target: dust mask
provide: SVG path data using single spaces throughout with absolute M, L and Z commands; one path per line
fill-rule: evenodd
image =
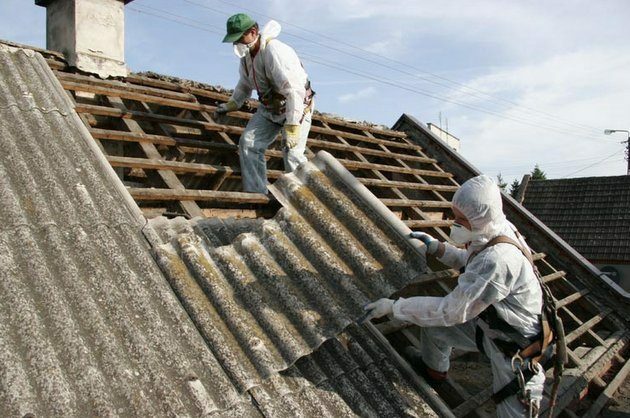
M 259 38 L 256 38 L 255 40 L 248 44 L 239 43 L 235 43 L 233 47 L 234 47 L 234 52 L 237 57 L 241 58 L 245 57 L 248 53 L 255 45 Z
M 472 231 L 465 227 L 455 222 L 450 229 L 450 239 L 454 242 L 459 245 L 463 245 L 468 243 L 472 241 L 474 236 Z

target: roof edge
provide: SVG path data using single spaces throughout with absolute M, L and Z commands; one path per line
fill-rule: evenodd
M 75 105 L 67 95 L 63 87 L 48 65 L 41 53 L 31 50 L 20 48 L 15 48 L 16 51 L 21 51 L 34 54 L 37 61 L 41 68 L 41 72 L 48 78 L 51 87 L 59 98 L 66 104 L 69 111 L 68 116 L 72 121 L 86 144 L 92 152 L 104 174 L 108 177 L 118 192 L 125 207 L 140 227 L 144 227 L 146 220 L 137 204 L 129 193 L 100 149 L 75 110 Z
M 566 269 L 579 277 L 588 280 L 591 285 L 603 291 L 607 291 L 608 297 L 611 293 L 620 304 L 622 311 L 630 314 L 629 304 L 630 294 L 624 290 L 610 279 L 531 213 L 506 193 L 502 191 L 503 203 L 512 214 L 520 217 L 523 224 L 535 228 L 540 234 L 539 239 L 528 237 L 531 242 L 542 248 L 555 247 L 563 253 L 562 258 L 566 257 L 565 267 L 570 267 Z M 409 114 L 402 114 L 392 128 L 406 132 L 409 138 L 431 152 L 434 158 L 439 158 L 439 162 L 444 168 L 453 173 L 457 181 L 461 183 L 470 178 L 482 173 L 468 161 L 451 148 L 447 144 L 434 134 L 422 123 Z

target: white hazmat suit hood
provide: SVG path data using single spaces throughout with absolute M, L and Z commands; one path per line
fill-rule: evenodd
M 491 305 L 495 308 L 498 316 L 527 338 L 533 338 L 540 330 L 538 317 L 542 308 L 542 293 L 531 264 L 516 247 L 510 244 L 499 244 L 484 249 L 485 245 L 496 236 L 503 235 L 519 240 L 524 249 L 529 250 L 523 238 L 516 233 L 516 229 L 506 218 L 502 210 L 502 200 L 500 190 L 490 177 L 483 175 L 467 180 L 453 197 L 452 204 L 470 221 L 473 239 L 465 250 L 444 242 L 445 252 L 438 260 L 455 269 L 465 268 L 458 278 L 458 284 L 448 295 L 441 297 L 426 297 L 400 298 L 392 305 L 392 312 L 395 318 L 412 322 L 422 327 L 422 356 L 425 363 L 435 370 L 443 372 L 449 369 L 449 358 L 452 346 L 467 350 L 476 350 L 476 333 L 477 317 Z M 508 360 L 486 334 L 483 342 L 485 351 L 491 361 L 493 370 L 493 389 L 497 391 L 515 377 Z M 508 416 L 513 417 L 523 416 L 524 408 L 514 396 L 499 405 L 497 411 L 500 417 Z M 544 375 L 542 368 L 527 385 L 534 399 L 541 400 Z

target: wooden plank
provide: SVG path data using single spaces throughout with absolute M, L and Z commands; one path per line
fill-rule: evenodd
M 402 220 L 409 228 L 434 228 L 449 227 L 455 222 L 452 220 Z
M 613 397 L 614 394 L 617 390 L 624 382 L 630 372 L 630 361 L 625 361 L 625 364 L 619 372 L 598 397 L 591 407 L 583 417 L 584 418 L 593 418 L 599 416 L 601 411 L 605 406 Z
M 343 159 L 338 159 L 347 169 L 365 169 L 399 173 L 404 174 L 421 175 L 433 177 L 447 178 L 453 175 L 450 173 L 417 169 L 402 167 L 358 161 Z
M 189 93 L 180 92 L 176 92 L 164 89 L 138 85 L 132 83 L 114 80 L 105 80 L 91 76 L 73 73 L 61 72 L 55 72 L 55 74 L 62 84 L 67 83 L 71 83 L 90 86 L 96 86 L 109 89 L 113 92 L 124 91 L 137 93 L 151 96 L 160 97 L 176 100 L 191 102 L 195 102 L 197 100 L 195 96 Z M 105 94 L 115 96 L 118 94 Z
M 169 188 L 178 190 L 185 189 L 182 183 L 172 171 L 164 170 L 158 170 L 157 173 Z M 182 201 L 179 202 L 182 209 L 191 217 L 202 216 L 202 213 L 198 205 L 193 201 Z M 149 159 L 161 159 L 162 157 L 154 144 L 148 143 L 139 143 L 142 149 Z M 135 120 L 126 120 L 125 118 L 124 122 L 128 129 L 133 132 L 140 133 L 144 133 L 140 125 Z M 116 107 L 118 110 L 125 111 L 126 107 L 122 100 L 116 97 L 108 97 L 108 99 L 112 105 Z
M 468 415 L 484 404 L 489 401 L 493 394 L 493 389 L 491 385 L 480 392 L 476 394 L 471 396 L 453 410 L 453 413 L 458 417 L 464 417 Z
M 563 278 L 566 276 L 566 272 L 562 271 L 556 271 L 556 272 L 543 276 L 542 279 L 543 283 L 548 283 L 558 279 Z
M 234 192 L 207 190 L 190 190 L 186 189 L 182 190 L 147 188 L 127 188 L 128 192 L 137 200 L 141 200 L 170 201 L 174 200 L 181 201 L 210 201 L 240 203 L 248 203 L 265 204 L 269 203 L 270 199 L 267 195 L 256 193 Z
M 107 156 L 108 160 L 113 167 L 125 167 L 155 170 L 169 170 L 174 172 L 204 174 L 214 174 L 219 172 L 240 173 L 240 167 L 225 166 L 206 164 L 182 162 L 178 161 L 168 161 L 164 160 L 129 157 Z
M 371 148 L 350 145 L 346 143 L 344 144 L 333 143 L 333 142 L 309 138 L 308 143 L 310 146 L 347 152 L 358 152 L 364 155 L 371 155 L 386 158 L 399 158 L 404 160 L 420 162 L 421 163 L 431 163 L 437 161 L 431 158 L 409 155 L 383 151 Z
M 444 185 L 428 184 L 412 182 L 407 182 L 377 179 L 365 178 L 359 178 L 359 181 L 366 186 L 374 187 L 397 188 L 401 189 L 420 190 L 430 191 L 432 190 L 446 192 L 454 192 L 459 188 L 456 186 Z
M 243 128 L 227 125 L 223 125 L 191 119 L 175 117 L 130 110 L 123 110 L 119 108 L 112 108 L 104 106 L 84 104 L 77 104 L 75 110 L 79 113 L 89 113 L 93 115 L 127 119 L 144 120 L 160 123 L 170 123 L 196 127 L 210 131 L 231 133 L 240 135 Z M 311 127 L 311 132 L 327 135 L 335 135 L 339 134 L 347 138 L 370 143 L 385 144 L 405 149 L 416 149 L 421 148 L 412 144 L 400 143 L 391 141 L 374 139 L 359 135 L 346 133 L 342 131 L 337 131 L 320 127 Z M 251 119 L 251 113 L 235 111 L 237 112 L 229 112 L 231 116 L 238 117 L 245 119 Z M 216 106 L 199 105 L 198 111 L 207 111 L 211 112 L 215 110 Z
M 578 328 L 566 335 L 565 340 L 567 345 L 574 341 L 574 340 L 578 338 L 588 331 L 604 319 L 613 310 L 607 309 L 607 310 L 597 315 L 581 325 Z
M 93 128 L 89 128 L 90 132 L 95 139 L 103 139 L 130 142 L 149 142 L 157 145 L 178 146 L 185 146 L 193 148 L 208 149 L 223 152 L 234 152 L 238 151 L 238 146 L 234 144 L 221 143 L 203 140 L 183 138 L 141 133 L 136 133 L 101 129 Z
M 212 91 L 217 88 L 209 85 L 207 89 L 189 86 L 183 86 L 173 82 L 162 80 L 131 74 L 125 78 L 130 83 L 143 86 L 150 86 L 161 89 L 182 92 L 188 92 L 195 95 L 225 102 L 230 98 L 229 92 L 222 93 L 218 91 Z M 396 138 L 406 138 L 406 133 L 389 129 L 382 129 L 375 127 L 360 124 L 319 114 L 314 114 L 313 120 L 333 123 L 333 124 L 359 130 L 367 130 L 374 133 L 390 136 Z M 257 107 L 257 102 L 253 100 L 249 100 L 253 107 Z
M 406 207 L 429 208 L 449 208 L 452 206 L 450 202 L 436 201 L 417 200 L 401 199 L 390 199 L 380 198 L 382 203 L 389 207 Z
M 558 301 L 556 304 L 557 308 L 560 308 L 570 304 L 576 301 L 586 295 L 590 293 L 590 290 L 587 289 L 583 289 L 579 291 Z

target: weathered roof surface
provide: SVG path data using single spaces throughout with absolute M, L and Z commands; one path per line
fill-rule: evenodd
M 30 51 L 11 49 L 0 45 L 0 286 L 0 416 L 134 416 L 197 415 L 219 413 L 239 415 L 256 412 L 248 395 L 239 394 L 207 347 L 157 267 L 140 232 L 139 214 L 132 211 L 109 174 L 111 170 L 96 152 L 94 146 L 54 76 L 41 56 Z
M 596 177 L 530 181 L 527 186 L 523 203 L 525 207 L 589 260 L 616 261 L 630 263 L 630 176 Z
M 266 220 L 233 222 L 197 218 L 193 220 L 157 218 L 150 221 L 145 231 L 155 249 L 158 261 L 186 309 L 226 371 L 241 389 L 248 389 L 291 365 L 299 358 L 309 354 L 324 341 L 336 335 L 363 314 L 362 306 L 373 300 L 390 295 L 419 276 L 426 268 L 423 251 L 417 241 L 408 239 L 409 229 L 326 152 L 321 152 L 316 159 L 302 165 L 294 173 L 282 177 L 271 188 L 284 206 L 274 218 Z
M 367 417 L 433 417 L 438 416 L 427 404 L 418 390 L 400 371 L 393 362 L 391 356 L 383 350 L 371 335 L 363 327 L 352 325 L 336 338 L 328 340 L 314 353 L 298 360 L 292 367 L 273 376 L 261 385 L 250 390 L 252 396 L 265 416 L 280 417 L 336 417 L 353 415 Z

